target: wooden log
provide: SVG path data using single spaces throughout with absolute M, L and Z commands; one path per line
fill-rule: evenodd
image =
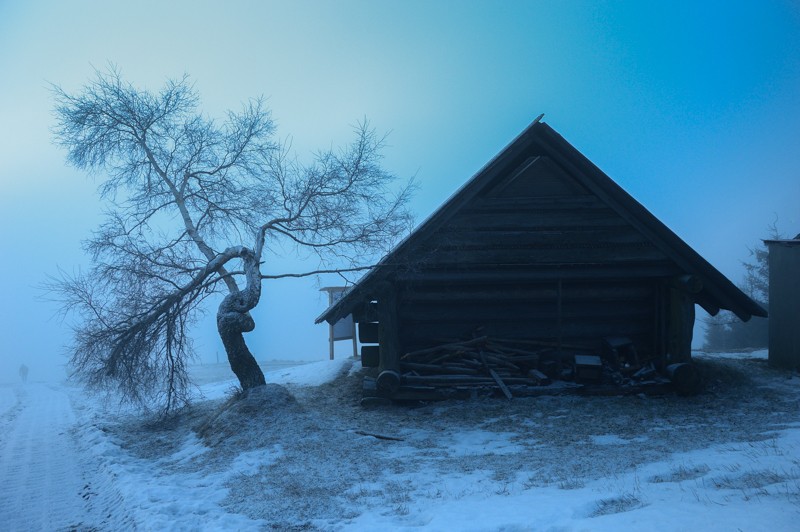
M 450 386 L 461 384 L 493 384 L 493 379 L 487 376 L 455 375 L 405 375 L 402 382 L 412 385 L 418 385 L 437 386 L 441 385 Z
M 494 352 L 483 352 L 487 362 L 513 370 L 519 372 L 520 368 L 516 365 L 507 360 L 502 353 Z
M 545 352 L 552 351 L 554 348 L 548 348 L 535 351 L 521 349 L 517 347 L 512 347 L 508 345 L 497 346 L 492 340 L 486 347 L 493 350 L 500 350 L 510 354 L 515 359 L 518 357 L 538 357 Z
M 505 339 L 493 338 L 491 341 L 502 344 L 513 344 L 530 345 L 551 348 L 555 349 L 558 348 L 581 351 L 594 351 L 596 348 L 572 344 L 563 344 L 559 346 L 558 342 L 545 341 L 526 339 Z
M 378 319 L 378 315 L 377 304 L 373 302 L 366 302 L 355 308 L 353 312 L 353 319 L 358 322 L 376 322 Z
M 632 379 L 637 380 L 649 380 L 655 377 L 657 373 L 655 369 L 652 364 L 648 364 L 637 371 L 631 376 Z
M 550 378 L 546 375 L 537 369 L 533 369 L 528 372 L 528 376 L 535 381 L 536 381 L 537 385 L 542 386 L 547 386 L 552 382 Z
M 664 253 L 649 242 L 630 244 L 610 244 L 606 246 L 564 247 L 560 249 L 553 247 L 508 246 L 510 247 L 467 249 L 444 245 L 435 242 L 436 247 L 417 250 L 423 260 L 428 264 L 442 267 L 457 266 L 481 266 L 485 264 L 498 263 L 524 266 L 532 263 L 537 265 L 568 264 L 591 264 L 601 262 L 624 266 L 630 264 L 634 265 L 644 262 L 656 262 L 664 259 Z
M 505 395 L 507 399 L 511 400 L 513 396 L 499 375 L 493 369 L 489 369 L 489 373 L 497 384 L 504 395 Z
M 511 357 L 512 363 L 519 364 L 531 364 L 535 365 L 541 360 L 541 356 L 536 355 L 525 356 L 517 355 L 512 358 Z
M 483 363 L 471 357 L 464 356 L 457 359 L 462 364 L 466 366 L 474 368 L 478 368 L 483 367 Z
M 380 362 L 379 346 L 361 346 L 361 357 L 362 367 L 378 367 Z
M 413 358 L 419 356 L 437 352 L 441 350 L 456 349 L 460 349 L 466 347 L 485 343 L 488 338 L 485 335 L 474 339 L 461 342 L 448 343 L 433 347 L 409 352 L 403 355 L 402 359 Z
M 569 269 L 564 269 L 561 264 L 544 265 L 538 264 L 535 271 L 521 270 L 509 266 L 505 268 L 482 266 L 458 271 L 446 266 L 437 269 L 429 268 L 419 271 L 402 271 L 397 274 L 397 280 L 411 282 L 418 286 L 440 286 L 445 283 L 488 284 L 500 284 L 508 286 L 517 286 L 522 283 L 537 283 L 546 280 L 555 281 L 559 279 L 568 280 L 574 279 L 581 280 L 591 279 L 615 281 L 622 277 L 636 276 L 642 278 L 668 277 L 680 272 L 674 263 L 665 260 L 655 262 L 650 261 L 624 266 L 609 264 L 571 264 Z
M 426 363 L 433 364 L 439 364 L 451 359 L 459 356 L 459 352 L 450 352 L 432 359 Z M 401 360 L 405 360 L 405 357 L 402 357 Z M 417 358 L 416 356 L 411 358 Z
M 450 365 L 440 365 L 416 363 L 401 361 L 400 366 L 401 370 L 410 370 L 422 373 L 435 374 L 453 374 L 474 375 L 478 374 L 477 370 L 475 369 Z
M 667 366 L 666 371 L 667 375 L 675 388 L 678 394 L 683 395 L 694 395 L 700 391 L 701 384 L 701 380 L 693 364 L 689 363 L 678 363 Z
M 400 387 L 401 381 L 401 377 L 400 373 L 394 370 L 383 370 L 378 376 L 376 380 L 376 388 L 381 392 L 391 394 L 397 391 Z
M 379 343 L 379 324 L 375 322 L 360 322 L 358 325 L 358 336 L 360 343 Z
M 473 376 L 469 375 L 413 375 L 407 374 L 402 377 L 401 390 L 407 386 L 438 387 L 479 386 L 487 386 L 496 387 L 498 383 L 489 375 L 483 376 L 477 375 Z M 532 379 L 524 377 L 507 377 L 502 379 L 507 386 L 516 385 L 533 386 L 537 386 L 536 382 Z

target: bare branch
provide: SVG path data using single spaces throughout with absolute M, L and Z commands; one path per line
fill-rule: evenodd
M 76 320 L 70 361 L 77 374 L 96 387 L 119 390 L 125 400 L 144 403 L 156 400 L 166 412 L 178 407 L 188 396 L 186 365 L 193 355 L 189 330 L 208 295 L 228 291 L 217 312 L 217 326 L 233 370 L 244 388 L 264 384 L 263 376 L 241 335 L 255 326 L 249 313 L 260 301 L 262 280 L 330 273 L 353 273 L 369 269 L 374 260 L 411 227 L 407 206 L 414 183 L 397 186 L 397 179 L 380 166 L 384 139 L 363 123 L 355 127 L 355 139 L 347 148 L 318 152 L 307 165 L 289 152 L 289 144 L 273 141 L 274 124 L 262 98 L 252 100 L 217 123 L 198 112 L 199 98 L 187 75 L 167 82 L 158 92 L 136 89 L 112 66 L 106 71 L 96 71 L 93 79 L 74 96 L 54 85 L 56 142 L 66 149 L 68 162 L 101 178 L 97 191 L 110 205 L 104 222 L 83 245 L 93 260 L 89 272 L 52 281 L 51 291 Z M 299 254 L 311 253 L 318 259 L 319 268 L 309 272 L 261 275 L 262 256 L 287 249 Z
M 369 270 L 374 268 L 374 264 L 373 266 L 367 266 L 348 268 L 326 269 L 320 269 L 306 272 L 298 273 L 272 274 L 262 274 L 260 279 L 268 279 L 299 278 L 319 275 L 324 274 L 330 274 L 337 273 L 335 274 L 358 272 Z

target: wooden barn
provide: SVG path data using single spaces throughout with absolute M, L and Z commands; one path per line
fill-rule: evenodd
M 537 119 L 316 320 L 334 323 L 351 314 L 357 325 L 362 346 L 362 364 L 376 368 L 377 389 L 390 398 L 447 384 L 457 387 L 471 384 L 493 386 L 510 397 L 516 387 L 544 385 L 554 379 L 597 381 L 613 372 L 617 383 L 664 371 L 673 364 L 690 362 L 695 303 L 713 315 L 726 308 L 744 320 L 767 313 L 550 127 Z

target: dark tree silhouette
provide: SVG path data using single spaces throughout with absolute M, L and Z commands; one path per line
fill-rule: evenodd
M 279 276 L 262 274 L 262 263 L 272 254 L 310 250 L 315 258 L 314 272 L 297 272 L 293 275 L 364 269 L 363 261 L 386 249 L 411 226 L 407 205 L 412 183 L 398 184 L 396 178 L 381 167 L 382 140 L 364 123 L 357 126 L 353 143 L 343 149 L 318 152 L 304 165 L 273 137 L 275 126 L 261 98 L 251 101 L 219 123 L 198 113 L 199 97 L 187 77 L 167 82 L 159 92 L 136 89 L 113 68 L 97 74 L 80 92 L 71 95 L 55 85 L 55 141 L 66 149 L 69 163 L 99 176 L 99 194 L 108 204 L 105 220 L 84 246 L 92 259 L 91 269 L 83 274 L 59 276 L 49 286 L 77 318 L 70 353 L 74 373 L 92 386 L 119 391 L 122 399 L 144 405 L 156 404 L 166 413 L 188 401 L 187 363 L 193 356 L 190 329 L 204 300 L 214 293 L 226 293 L 217 311 L 217 326 L 231 366 L 244 391 L 266 383 L 263 375 L 242 336 L 256 327 L 250 312 L 260 301 L 262 280 Z

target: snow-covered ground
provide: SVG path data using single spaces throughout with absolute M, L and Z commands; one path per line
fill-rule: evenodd
M 38 383 L 0 387 L 0 530 L 503 530 L 507 531 L 630 530 L 796 530 L 800 517 L 800 377 L 767 368 L 765 351 L 745 354 L 697 355 L 698 366 L 708 377 L 708 389 L 697 397 L 544 397 L 512 400 L 484 399 L 423 405 L 362 408 L 359 404 L 360 369 L 348 359 L 277 368 L 267 372 L 268 386 L 244 398 L 233 399 L 234 382 L 224 365 L 195 368 L 199 387 L 196 404 L 171 420 L 159 422 L 117 410 L 73 387 Z

